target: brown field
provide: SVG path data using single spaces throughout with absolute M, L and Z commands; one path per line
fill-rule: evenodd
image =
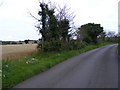
M 37 47 L 36 49 L 37 45 L 38 44 L 24 44 L 20 45 L 2 45 L 2 60 L 5 59 L 13 59 L 25 56 L 31 55 L 35 53 L 36 51 L 37 53 Z

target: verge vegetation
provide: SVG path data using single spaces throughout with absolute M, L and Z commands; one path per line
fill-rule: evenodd
M 57 64 L 63 61 L 68 59 L 69 58 L 80 54 L 84 52 L 86 52 L 93 49 L 103 46 L 110 44 L 113 44 L 111 43 L 100 43 L 102 44 L 92 45 L 84 45 L 81 49 L 68 51 L 54 52 L 38 52 L 38 53 L 31 56 L 29 56 L 21 58 L 14 60 L 3 60 L 2 81 L 3 88 L 10 88 L 23 81 L 35 75 L 47 70 Z

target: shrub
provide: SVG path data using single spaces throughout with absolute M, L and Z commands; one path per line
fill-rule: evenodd
M 56 40 L 52 39 L 50 42 L 46 41 L 43 43 L 43 50 L 44 52 L 55 51 L 60 51 L 61 49 L 62 44 L 60 40 Z M 39 43 L 37 47 L 40 51 L 42 48 L 42 43 Z
M 82 40 L 88 43 L 91 43 L 92 41 L 91 37 L 87 36 Z
M 70 41 L 62 44 L 62 50 L 77 50 L 84 47 L 86 44 L 85 42 L 81 42 L 78 40 L 70 40 Z
M 48 41 L 44 42 L 43 51 L 45 52 L 54 51 L 58 51 L 71 50 L 77 50 L 82 48 L 86 45 L 88 44 L 85 42 L 81 42 L 78 40 L 70 40 L 69 42 L 65 41 L 57 40 L 52 39 L 49 43 Z M 38 49 L 41 50 L 42 48 L 42 43 L 39 43 L 38 45 Z

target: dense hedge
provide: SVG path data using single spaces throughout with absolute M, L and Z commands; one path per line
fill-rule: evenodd
M 53 40 L 50 42 L 44 42 L 43 48 L 45 52 L 54 51 L 58 51 L 71 50 L 77 50 L 82 48 L 86 46 L 88 44 L 85 42 L 81 42 L 77 40 L 71 40 L 68 42 L 66 42 L 58 40 Z M 38 49 L 41 50 L 42 48 L 42 43 L 39 43 L 38 45 Z

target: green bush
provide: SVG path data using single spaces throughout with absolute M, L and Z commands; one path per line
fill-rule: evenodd
M 82 40 L 85 41 L 87 43 L 91 43 L 92 41 L 91 37 L 87 36 Z
M 79 40 L 70 40 L 70 41 L 62 44 L 62 50 L 77 50 L 82 48 L 86 45 L 88 44 L 84 42 L 80 42 Z
M 88 44 L 85 42 L 81 42 L 78 40 L 70 40 L 69 42 L 65 41 L 67 42 L 59 40 L 52 40 L 49 42 L 44 42 L 43 49 L 44 52 L 57 51 L 71 50 L 77 50 L 82 48 Z M 39 43 L 38 45 L 38 49 L 41 50 L 42 48 L 42 43 Z
M 50 42 L 46 41 L 43 43 L 43 50 L 44 52 L 55 51 L 60 51 L 61 49 L 62 44 L 60 40 L 56 40 L 52 39 Z M 42 48 L 42 43 L 39 43 L 37 47 L 40 51 Z

